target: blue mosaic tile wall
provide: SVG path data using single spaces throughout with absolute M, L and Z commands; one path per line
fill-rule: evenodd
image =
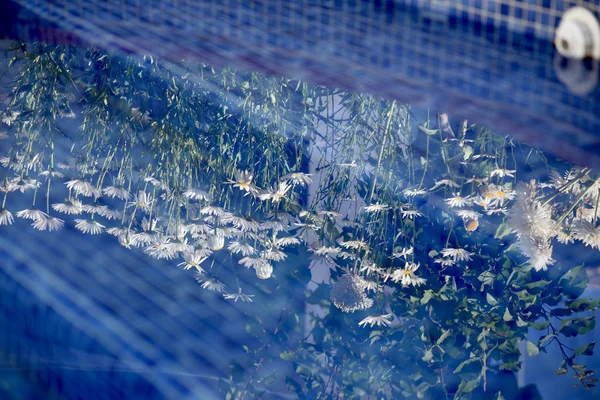
M 396 3 L 419 10 L 429 12 L 433 18 L 445 17 L 457 23 L 477 25 L 484 27 L 495 27 L 515 32 L 531 34 L 539 37 L 551 39 L 563 13 L 568 9 L 574 6 L 583 6 L 593 11 L 596 15 L 600 15 L 600 0 L 396 0 Z

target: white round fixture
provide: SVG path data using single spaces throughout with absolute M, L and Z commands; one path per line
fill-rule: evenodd
M 557 49 L 560 54 L 565 57 L 578 59 L 589 58 L 600 59 L 600 24 L 594 14 L 588 9 L 581 7 L 573 7 L 565 12 L 559 25 L 556 30 L 554 42 Z

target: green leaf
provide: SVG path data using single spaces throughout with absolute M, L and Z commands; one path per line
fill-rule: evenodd
M 456 374 L 460 373 L 465 366 L 474 362 L 479 362 L 482 360 L 479 358 L 471 358 L 464 361 L 457 366 L 453 372 Z
M 469 393 L 479 386 L 480 381 L 480 377 L 477 377 L 479 378 L 473 380 L 467 381 L 461 381 L 461 382 L 456 393 L 456 395 L 458 395 L 462 393 Z
M 576 349 L 575 350 L 575 354 L 578 355 L 593 355 L 593 351 L 595 346 L 596 340 L 592 342 L 587 344 Z
M 589 317 L 585 317 L 571 318 L 564 319 L 560 321 L 561 328 L 559 330 L 560 333 L 567 337 L 571 337 L 587 333 L 594 329 L 595 325 L 595 320 L 593 316 Z
M 550 324 L 550 320 L 545 320 L 547 321 L 542 321 L 531 324 L 531 327 L 536 330 L 542 330 L 547 329 Z
M 574 299 L 580 296 L 583 292 L 587 286 L 589 280 L 585 269 L 583 265 L 580 265 L 569 270 L 560 278 L 559 283 L 561 287 L 561 292 L 565 297 Z
M 284 352 L 280 353 L 280 358 L 288 361 L 294 359 L 295 355 L 295 353 L 293 352 Z
M 495 233 L 494 238 L 499 240 L 502 239 L 511 233 L 511 230 L 508 224 L 509 223 L 501 223 L 498 227 Z
M 498 301 L 491 295 L 492 294 L 486 293 L 486 299 L 488 303 L 489 304 L 493 306 L 497 305 Z
M 466 144 L 463 148 L 463 158 L 465 161 L 467 160 L 472 156 L 474 151 L 472 147 L 467 145 Z
M 513 361 L 515 362 L 511 362 L 500 364 L 499 369 L 502 370 L 507 370 L 515 372 L 519 371 L 521 367 L 521 362 L 517 361 Z
M 529 356 L 535 356 L 539 354 L 539 350 L 538 346 L 534 343 L 528 340 L 527 341 L 527 352 Z
M 442 334 L 438 339 L 436 342 L 437 345 L 439 345 L 443 343 L 443 341 L 451 335 L 451 330 L 445 330 Z
M 556 316 L 560 317 L 569 316 L 573 313 L 570 309 L 564 308 L 555 308 L 551 310 L 550 315 L 552 316 Z
M 433 291 L 431 290 L 425 290 L 422 297 L 421 296 L 420 303 L 422 304 L 426 304 L 432 299 L 433 295 Z
M 540 280 L 539 281 L 531 282 L 525 285 L 526 288 L 531 289 L 542 289 L 549 285 L 551 282 L 552 281 Z
M 568 302 L 566 304 L 568 308 L 576 312 L 590 311 L 595 310 L 600 306 L 600 296 L 594 299 L 582 298 Z
M 503 315 L 503 320 L 506 322 L 512 321 L 513 319 L 513 318 L 508 309 L 507 307 Z

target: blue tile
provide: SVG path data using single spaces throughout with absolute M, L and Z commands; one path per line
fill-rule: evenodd
M 515 7 L 514 14 L 514 16 L 518 19 L 522 19 L 523 17 L 523 8 L 519 7 Z
M 507 4 L 501 4 L 500 11 L 502 15 L 508 16 L 509 14 L 509 5 Z

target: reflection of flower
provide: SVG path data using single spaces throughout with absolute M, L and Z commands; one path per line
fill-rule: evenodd
M 454 196 L 444 200 L 451 207 L 463 207 L 470 204 L 470 199 L 467 197 L 462 197 L 459 193 L 455 193 Z
M 91 234 L 97 234 L 101 233 L 105 226 L 101 224 L 94 220 L 76 219 L 76 228 L 80 230 L 84 233 Z
M 294 185 L 307 186 L 311 184 L 312 183 L 312 179 L 310 178 L 311 174 L 301 173 L 302 172 L 298 172 L 294 173 L 291 173 L 281 178 L 282 180 L 286 180 Z
M 212 291 L 223 292 L 224 284 L 219 281 L 215 278 L 211 277 L 211 276 L 200 273 L 195 273 L 196 280 L 201 284 L 201 288 Z
M 392 281 L 396 283 L 400 282 L 403 286 L 407 286 L 411 285 L 414 286 L 418 286 L 425 283 L 426 280 L 415 275 L 415 271 L 420 267 L 420 264 L 410 262 L 406 263 L 405 267 L 401 269 L 395 270 L 390 277 Z
M 223 249 L 224 246 L 225 238 L 223 234 L 219 232 L 216 232 L 215 234 L 208 236 L 208 242 L 207 240 L 208 246 L 211 250 L 215 251 Z
M 445 257 L 449 257 L 453 259 L 454 262 L 463 261 L 470 261 L 472 253 L 469 252 L 463 249 L 457 248 L 446 248 L 441 250 L 441 254 Z
M 252 297 L 254 297 L 254 295 L 248 295 L 243 293 L 241 289 L 242 288 L 238 288 L 238 293 L 232 294 L 227 293 L 223 293 L 224 298 L 227 299 L 231 299 L 235 301 L 233 302 L 237 302 L 239 299 L 243 302 L 253 302 Z
M 407 256 L 415 254 L 414 253 L 414 249 L 412 246 L 408 248 L 402 248 L 402 250 L 398 253 L 393 253 L 391 257 L 389 258 L 407 258 Z
M 112 186 L 108 186 L 103 189 L 103 193 L 109 197 L 112 198 L 117 198 L 121 200 L 129 200 L 131 196 L 130 194 L 125 188 L 121 187 Z
M 280 182 L 278 186 L 277 190 L 272 188 L 266 191 L 264 191 L 258 195 L 261 200 L 271 200 L 275 203 L 279 202 L 284 197 L 287 192 L 291 187 L 290 185 L 285 182 Z
M 365 318 L 358 323 L 359 326 L 363 327 L 367 325 L 369 323 L 370 327 L 377 326 L 389 326 L 391 322 L 391 318 L 393 317 L 393 314 L 389 314 L 374 316 L 369 316 Z
M 572 228 L 572 232 L 575 239 L 582 241 L 585 245 L 593 248 L 600 249 L 600 227 L 594 223 L 589 221 L 583 220 L 579 220 L 574 222 Z
M 189 199 L 209 201 L 210 199 L 208 193 L 202 190 L 193 188 L 190 188 L 183 193 L 183 196 Z
M 388 210 L 391 207 L 387 206 L 389 205 L 376 203 L 371 205 L 367 206 L 364 207 L 364 211 L 367 213 L 376 213 L 374 214 Z
M 144 191 L 140 190 L 134 197 L 131 203 L 131 206 L 134 206 L 148 213 L 150 212 L 152 203 L 154 202 L 154 200 L 151 195 L 149 195 Z
M 16 216 L 20 218 L 29 219 L 33 221 L 36 221 L 40 219 L 48 217 L 48 214 L 45 213 L 38 209 L 34 207 L 30 208 L 32 209 L 26 209 L 16 212 Z
M 537 271 L 546 270 L 548 265 L 552 265 L 555 262 L 552 258 L 552 253 L 553 249 L 548 240 L 542 240 L 539 238 L 527 237 L 523 236 L 518 238 L 517 245 L 523 254 L 524 255 L 529 258 L 530 265 Z
M 404 196 L 409 197 L 407 198 L 424 195 L 428 192 L 426 190 L 415 188 L 406 188 L 408 189 L 404 189 L 403 192 Z
M 331 291 L 331 298 L 333 301 L 335 306 L 346 312 L 352 312 L 369 308 L 373 305 L 373 300 L 368 298 L 365 293 L 365 286 L 362 278 L 355 274 L 345 274 L 338 279 L 332 286 Z
M 505 177 L 509 177 L 514 178 L 514 174 L 517 170 L 510 170 L 498 168 L 497 168 L 492 171 L 491 170 L 490 176 L 492 177 L 497 176 L 501 178 Z
M 52 204 L 52 208 L 57 211 L 63 213 L 71 215 L 76 215 L 81 213 L 83 209 L 82 204 L 79 200 L 75 199 L 67 199 L 62 203 L 58 203 Z
M 83 180 L 75 179 L 69 181 L 65 183 L 68 189 L 75 191 L 76 194 L 80 194 L 87 197 L 93 197 L 97 198 L 100 197 L 100 191 L 98 190 L 88 182 Z
M 251 194 L 255 195 L 258 194 L 258 188 L 252 184 L 252 180 L 254 175 L 250 172 L 246 170 L 247 171 L 243 171 L 235 170 L 235 180 L 230 180 L 226 183 L 232 183 L 234 187 L 237 187 L 242 190 L 248 192 L 245 194 Z
M 255 268 L 256 276 L 260 279 L 264 280 L 270 278 L 273 272 L 273 267 L 270 262 L 264 260 L 256 265 L 255 264 Z
M 11 212 L 5 208 L 0 208 L 0 225 L 11 225 L 14 221 L 14 219 Z
M 47 216 L 36 220 L 31 225 L 36 229 L 42 231 L 49 230 L 47 231 L 52 231 L 60 229 L 64 226 L 64 220 L 54 217 Z
M 183 257 L 184 261 L 177 266 L 183 266 L 185 270 L 192 268 L 192 267 L 196 268 L 199 273 L 205 272 L 200 265 L 208 258 L 203 254 L 198 252 L 192 251 L 183 251 Z

